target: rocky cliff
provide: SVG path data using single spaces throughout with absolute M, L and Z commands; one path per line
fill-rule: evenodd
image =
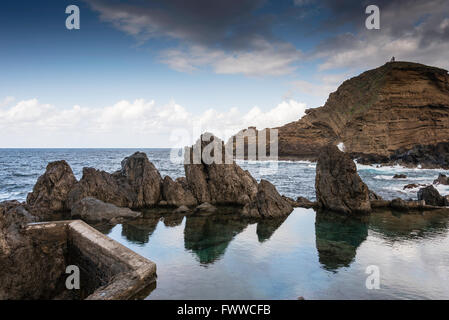
M 306 115 L 301 119 L 278 128 L 279 132 L 279 158 L 284 159 L 295 159 L 316 160 L 320 149 L 325 145 L 343 143 L 346 151 L 354 158 L 362 158 L 368 162 L 397 160 L 412 163 L 414 159 L 406 159 L 410 154 L 410 150 L 419 156 L 421 149 L 432 150 L 442 150 L 436 145 L 449 142 L 449 76 L 446 70 L 409 62 L 391 62 L 346 81 L 335 92 L 331 93 L 325 105 L 319 108 L 307 110 Z M 439 157 L 438 161 L 443 163 L 445 158 Z

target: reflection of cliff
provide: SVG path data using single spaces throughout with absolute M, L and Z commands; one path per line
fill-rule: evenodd
M 248 222 L 236 215 L 212 215 L 208 216 L 187 216 L 184 234 L 185 248 L 194 252 L 198 257 L 202 264 L 207 264 L 212 263 L 224 254 L 227 247 L 234 237 L 245 229 L 248 224 Z
M 370 229 L 380 234 L 385 238 L 391 241 L 400 241 L 406 239 L 434 237 L 441 234 L 446 234 L 449 223 L 449 217 L 446 209 L 431 211 L 427 211 L 423 213 L 417 212 L 410 212 L 406 214 L 385 209 L 386 210 L 377 210 L 370 215 Z
M 257 234 L 259 242 L 264 242 L 270 239 L 271 237 L 278 228 L 283 224 L 286 219 L 287 218 L 279 218 L 277 219 L 265 219 L 258 222 L 257 227 Z
M 315 228 L 316 232 L 316 244 L 319 256 L 319 261 L 328 270 L 336 271 L 338 268 L 347 267 L 351 264 L 355 257 L 357 249 L 364 240 L 366 240 L 368 233 L 368 224 L 362 219 L 351 218 L 328 212 L 318 212 L 316 216 Z

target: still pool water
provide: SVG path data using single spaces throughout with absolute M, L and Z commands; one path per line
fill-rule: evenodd
M 146 299 L 297 299 L 300 295 L 307 299 L 449 299 L 449 215 L 443 211 L 428 212 L 424 214 L 401 214 L 388 211 L 378 211 L 367 217 L 355 220 L 328 213 L 317 213 L 313 210 L 296 209 L 289 217 L 283 220 L 247 221 L 229 212 L 206 216 L 185 216 L 147 212 L 144 219 L 137 221 L 99 229 L 114 239 L 157 264 L 158 272 L 157 287 Z M 366 288 L 367 266 L 378 266 L 380 273 L 380 290 L 370 290 Z

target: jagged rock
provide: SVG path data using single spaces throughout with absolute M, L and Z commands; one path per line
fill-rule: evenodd
M 441 196 L 437 190 L 432 185 L 427 187 L 423 188 L 418 191 L 418 200 L 424 200 L 426 204 L 426 205 L 437 206 L 444 206 L 448 205 L 447 201 L 446 201 L 445 197 Z
M 190 212 L 190 210 L 187 206 L 183 205 L 182 205 L 179 207 L 175 210 L 174 209 L 174 213 L 185 213 Z
M 88 197 L 81 200 L 75 204 L 72 208 L 71 213 L 72 217 L 79 217 L 84 220 L 91 222 L 104 221 L 109 221 L 113 219 L 122 218 L 136 218 L 141 216 L 141 213 L 133 211 L 128 208 L 121 208 L 109 203 L 106 203 L 97 199 L 90 197 Z
M 395 174 L 393 177 L 393 179 L 405 179 L 408 177 L 404 174 Z
M 186 149 L 185 168 L 186 176 L 186 180 L 196 199 L 201 203 L 208 202 L 212 204 L 227 205 L 234 205 L 243 207 L 242 214 L 246 216 L 257 217 L 269 217 L 286 215 L 292 211 L 291 207 L 277 192 L 275 188 L 268 185 L 266 181 L 258 184 L 248 171 L 243 170 L 236 164 L 232 158 L 232 154 L 225 153 L 225 147 L 222 141 L 209 133 L 202 135 L 193 147 Z
M 205 202 L 199 205 L 195 208 L 195 212 L 212 213 L 216 212 L 217 208 L 209 203 L 207 202 Z
M 193 194 L 189 188 L 185 177 L 176 179 L 174 182 L 169 176 L 166 176 L 163 181 L 162 192 L 162 197 L 166 200 L 168 205 L 175 206 L 182 206 L 180 205 L 190 206 L 197 205 L 197 201 Z
M 275 187 L 271 183 L 267 181 L 262 179 L 258 186 L 257 201 L 258 214 L 265 218 L 270 218 L 281 217 L 285 216 L 289 214 L 293 211 L 293 207 L 289 203 L 283 199 L 277 191 Z
M 328 209 L 332 211 L 340 212 L 349 214 L 356 213 L 366 213 L 371 211 L 369 192 L 368 188 L 363 182 L 357 173 L 356 167 L 354 163 L 351 159 L 348 154 L 341 152 L 335 145 L 330 145 L 322 149 L 320 154 L 316 168 L 316 194 L 318 205 L 322 208 Z
M 317 206 L 317 203 L 309 200 L 306 198 L 301 196 L 294 200 L 288 197 L 284 196 L 281 197 L 285 200 L 294 208 L 298 207 L 299 208 L 308 208 L 306 209 L 312 208 Z
M 70 210 L 67 199 L 70 191 L 77 182 L 72 170 L 66 161 L 63 160 L 49 163 L 44 174 L 40 176 L 35 185 L 32 192 L 28 194 L 26 203 L 32 212 L 36 215 L 42 216 L 53 212 L 66 211 Z
M 435 180 L 434 180 L 433 184 L 438 184 L 449 185 L 449 178 L 445 175 L 440 173 L 437 179 Z
M 403 190 L 410 189 L 414 189 L 420 187 L 424 187 L 428 185 L 422 184 L 409 184 L 405 186 L 404 186 Z
M 83 178 L 74 186 L 69 195 L 69 204 L 72 206 L 83 198 L 89 197 L 93 197 L 102 201 L 113 204 L 120 207 L 139 208 L 147 207 L 157 204 L 161 198 L 161 189 L 162 179 L 158 171 L 144 153 L 137 152 L 131 156 L 124 159 L 121 164 L 122 169 L 112 174 L 91 168 L 83 168 Z

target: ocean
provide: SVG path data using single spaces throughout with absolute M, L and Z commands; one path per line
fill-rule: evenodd
M 422 214 L 403 214 L 387 210 L 377 212 L 362 220 L 348 220 L 338 216 L 319 216 L 314 210 L 298 208 L 286 219 L 255 222 L 244 220 L 234 214 L 203 216 L 177 216 L 146 211 L 144 221 L 131 222 L 110 226 L 96 226 L 102 232 L 157 264 L 158 276 L 156 287 L 146 299 L 296 299 L 301 296 L 307 299 L 449 299 L 449 215 L 439 211 Z M 93 167 L 111 172 L 119 169 L 122 159 L 137 151 L 144 151 L 162 174 L 175 178 L 184 175 L 183 165 L 170 162 L 170 149 L 0 149 L 0 201 L 16 199 L 23 202 L 38 178 L 43 173 L 48 162 L 63 159 L 69 163 L 77 178 L 81 178 L 83 167 Z M 275 185 L 281 194 L 294 198 L 301 196 L 314 200 L 315 163 L 283 161 L 275 163 L 247 162 L 237 161 L 243 168 L 249 170 L 256 179 L 267 179 Z M 369 188 L 386 199 L 397 198 L 416 199 L 417 189 L 402 190 L 404 186 L 411 183 L 423 184 L 430 183 L 441 173 L 449 174 L 447 171 L 357 165 L 359 173 Z M 366 284 L 372 266 L 379 270 L 380 284 L 379 289 L 369 289 Z M 436 186 L 442 195 L 449 194 L 448 186 Z M 407 175 L 407 179 L 393 179 L 393 175 L 399 173 Z

